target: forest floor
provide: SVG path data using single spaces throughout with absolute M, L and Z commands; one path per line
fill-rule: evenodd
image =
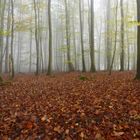
M 83 74 L 76 72 L 74 73 L 63 73 L 52 76 L 41 75 L 37 77 L 30 75 L 17 75 L 12 83 L 8 85 L 0 86 L 0 140 L 140 140 L 140 81 L 133 80 L 135 76 L 133 72 L 114 72 L 111 77 L 107 73 L 103 72 L 95 73 L 97 74 L 87 73 Z

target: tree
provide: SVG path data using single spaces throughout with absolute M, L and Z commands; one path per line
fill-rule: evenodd
M 112 43 L 111 45 L 110 32 L 110 26 L 111 12 L 111 1 L 109 0 L 107 0 L 106 16 L 106 22 L 107 20 L 106 29 L 107 34 L 106 37 L 106 58 L 107 62 L 106 60 L 107 64 L 107 70 L 109 71 L 111 63 L 111 55 L 112 57 L 111 52 L 111 47 Z
M 8 33 L 6 37 L 6 48 L 5 61 L 5 73 L 8 73 L 9 71 L 9 49 L 10 35 L 9 33 L 10 29 L 10 21 L 11 23 L 10 14 L 10 0 L 9 0 L 8 11 L 7 15 L 8 13 L 7 18 L 7 31 Z
M 4 42 L 3 44 L 4 41 L 4 37 L 3 39 L 4 34 L 3 36 L 4 32 L 4 21 L 5 9 L 6 1 L 4 0 L 5 1 L 1 0 L 0 3 L 0 73 L 2 73 L 3 59 L 3 50 L 4 46 L 3 48 Z
M 140 25 L 138 25 L 137 30 L 137 70 L 136 79 L 139 79 L 140 81 Z M 137 0 L 137 18 L 139 24 L 140 22 L 140 0 Z
M 124 15 L 123 4 L 123 0 L 120 1 L 121 13 L 121 48 L 120 61 L 120 71 L 124 71 Z
M 81 44 L 82 58 L 82 71 L 85 72 L 86 70 L 85 62 L 84 55 L 84 48 L 83 35 L 83 23 L 84 21 L 82 19 L 82 5 L 83 1 L 81 0 L 79 0 L 79 10 L 80 24 L 80 30 Z
M 68 8 L 68 2 L 69 1 L 65 0 L 65 11 L 66 25 L 66 36 L 67 50 L 67 59 L 68 63 L 67 61 L 68 65 L 68 70 L 70 71 L 74 71 L 74 67 L 71 61 L 70 46 L 71 48 L 70 39 L 70 28 L 69 30 L 70 26 L 70 21 L 68 20 L 70 20 Z
M 11 0 L 11 12 L 12 16 L 11 21 L 12 19 L 11 32 L 11 55 L 8 57 L 10 57 L 11 69 L 11 78 L 13 79 L 15 75 L 14 66 L 14 57 L 13 50 L 14 36 L 14 2 L 15 1 Z
M 52 31 L 51 18 L 51 0 L 48 0 L 48 18 L 49 32 L 49 57 L 48 70 L 47 74 L 50 75 L 52 71 Z
M 37 9 L 37 5 L 35 0 L 34 1 L 34 5 L 35 19 L 35 35 L 36 49 L 36 56 L 37 54 L 36 58 L 37 56 L 36 61 L 36 75 L 40 74 L 39 73 L 39 56 L 40 58 L 39 53 L 40 55 L 39 50 L 39 45 L 38 32 L 38 22 L 39 18 L 38 20 Z
M 118 13 L 118 0 L 117 1 L 115 12 L 115 34 L 114 47 L 113 55 L 110 67 L 109 71 L 109 75 L 111 75 L 114 62 L 116 53 L 117 42 L 117 38 L 118 26 L 118 19 L 117 21 Z
M 95 72 L 96 71 L 95 64 L 95 57 L 94 44 L 94 0 L 91 0 L 91 15 L 90 28 L 91 32 L 90 30 L 90 52 L 91 66 L 91 72 Z

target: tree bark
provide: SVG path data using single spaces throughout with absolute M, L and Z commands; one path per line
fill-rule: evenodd
M 123 4 L 123 0 L 120 1 L 121 15 L 121 48 L 120 61 L 120 71 L 124 71 L 124 17 Z
M 137 70 L 136 79 L 139 79 L 140 81 L 140 26 L 138 26 L 137 29 Z M 140 24 L 140 0 L 137 0 L 137 19 Z
M 0 1 L 0 7 L 1 5 L 0 14 L 0 73 L 2 73 L 3 65 L 3 50 L 4 46 L 3 48 L 4 42 L 3 44 L 4 38 L 3 37 L 4 25 L 4 21 L 5 9 L 6 1 L 4 0 L 5 1 Z
M 15 1 L 11 0 L 11 11 L 12 17 L 11 21 L 12 19 L 11 32 L 11 53 L 10 57 L 11 61 L 11 78 L 13 79 L 15 75 L 14 64 L 14 57 L 13 50 L 14 36 L 14 2 Z
M 70 47 L 70 32 L 69 34 L 70 30 L 69 27 L 70 29 L 69 25 L 70 27 L 70 20 L 69 22 L 70 18 L 69 20 L 70 16 L 69 18 L 68 4 L 67 0 L 65 0 L 65 10 L 66 24 L 66 36 L 67 50 L 67 59 L 68 63 L 67 61 L 68 65 L 68 71 L 74 71 L 74 67 L 71 61 Z
M 49 56 L 48 69 L 47 74 L 50 75 L 51 75 L 52 71 L 52 29 L 51 16 L 51 0 L 49 0 L 48 3 L 48 18 L 49 32 Z
M 34 0 L 34 5 L 35 19 L 35 35 L 36 49 L 36 56 L 37 54 L 36 59 L 36 75 L 40 74 L 39 73 L 39 53 L 40 55 L 39 50 L 39 45 L 38 32 L 38 19 L 39 21 L 37 14 L 37 10 L 36 1 Z
M 116 53 L 117 41 L 117 37 L 118 27 L 118 23 L 117 19 L 118 15 L 118 0 L 117 0 L 116 11 L 116 16 L 115 14 L 116 20 L 115 21 L 116 25 L 114 26 L 116 26 L 115 31 L 115 36 L 114 49 L 113 55 L 110 67 L 109 74 L 110 75 L 111 75 L 114 62 Z
M 82 59 L 82 71 L 85 72 L 86 70 L 85 62 L 84 53 L 84 48 L 83 35 L 83 23 L 84 21 L 82 19 L 82 2 L 84 1 L 80 0 L 79 1 L 79 10 L 80 24 L 80 33 L 81 45 Z
M 91 29 L 90 34 L 90 52 L 91 66 L 91 72 L 96 72 L 95 63 L 95 56 L 94 43 L 94 0 L 91 0 L 91 21 L 90 28 L 91 26 L 90 31 Z

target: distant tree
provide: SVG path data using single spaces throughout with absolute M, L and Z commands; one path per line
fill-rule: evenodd
M 66 28 L 66 36 L 67 50 L 67 56 L 68 70 L 70 71 L 74 71 L 74 67 L 71 60 L 70 47 L 71 47 L 70 40 L 70 20 L 68 6 L 68 0 L 65 0 L 65 11 L 66 25 L 65 24 Z
M 12 20 L 11 27 L 11 55 L 9 56 L 10 58 L 11 72 L 11 78 L 13 79 L 15 75 L 14 64 L 14 51 L 13 53 L 14 50 L 13 49 L 14 45 L 13 47 L 14 39 L 14 21 L 15 23 L 14 18 L 14 2 L 15 1 L 11 0 L 11 17 L 12 15 L 11 20 Z
M 39 50 L 39 45 L 38 32 L 38 14 L 36 13 L 38 13 L 37 9 L 37 5 L 36 0 L 34 0 L 34 6 L 35 20 L 35 35 L 36 49 L 36 56 L 37 54 L 36 59 L 36 75 L 40 74 L 39 73 L 39 62 L 40 56 L 39 53 L 40 55 Z
M 8 0 L 9 2 L 8 6 L 7 19 L 7 31 L 8 33 L 6 37 L 6 43 L 5 48 L 6 46 L 5 59 L 5 73 L 8 73 L 9 71 L 9 50 L 10 48 L 9 47 L 10 43 L 9 45 L 10 41 L 10 34 L 9 33 L 11 25 L 10 26 L 11 21 L 10 14 L 10 0 Z
M 107 0 L 106 15 L 106 56 L 107 70 L 109 71 L 110 70 L 111 60 L 112 53 L 111 50 L 111 44 L 112 46 L 110 33 L 111 32 L 110 28 L 111 28 L 110 22 L 111 16 L 111 0 Z
M 114 45 L 114 49 L 112 58 L 110 67 L 109 71 L 109 75 L 111 75 L 112 71 L 115 58 L 116 52 L 117 43 L 117 39 L 118 25 L 118 18 L 117 20 L 118 16 L 118 0 L 115 2 L 117 2 L 115 12 L 115 36 Z
M 124 52 L 125 54 L 124 49 L 124 11 L 123 4 L 123 0 L 120 1 L 121 15 L 121 48 L 120 61 L 120 71 L 124 71 Z
M 3 48 L 4 44 L 4 21 L 5 9 L 6 1 L 4 0 L 0 0 L 0 73 L 2 73 L 3 61 L 3 52 L 4 46 Z
M 84 48 L 83 35 L 83 30 L 84 26 L 83 25 L 84 21 L 82 19 L 82 8 L 83 0 L 79 0 L 79 10 L 80 24 L 80 30 L 81 44 L 82 58 L 82 71 L 85 72 L 86 70 L 85 62 L 84 53 Z
M 91 14 L 90 27 L 90 52 L 91 66 L 91 72 L 95 72 L 96 71 L 95 64 L 95 55 L 94 40 L 94 0 L 91 0 L 91 6 L 90 11 L 91 9 L 90 16 Z
M 51 0 L 48 0 L 48 18 L 49 32 L 49 57 L 48 70 L 47 74 L 50 75 L 52 72 L 52 30 L 51 17 Z
M 137 70 L 136 79 L 140 79 L 140 25 L 138 25 L 137 32 L 138 30 L 137 35 Z M 139 24 L 140 22 L 140 0 L 137 0 L 137 18 Z

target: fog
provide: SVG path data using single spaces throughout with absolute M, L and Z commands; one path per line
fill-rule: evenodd
M 16 73 L 22 72 L 31 73 L 35 72 L 40 73 L 47 72 L 50 67 L 51 72 L 81 71 L 91 71 L 91 62 L 93 61 L 96 71 L 113 69 L 114 70 L 120 70 L 122 65 L 124 70 L 136 70 L 136 55 L 137 51 L 136 47 L 136 35 L 137 35 L 135 22 L 136 20 L 136 2 L 133 0 L 123 0 L 122 9 L 121 8 L 121 0 L 94 0 L 94 12 L 91 11 L 91 1 L 85 0 L 51 0 L 50 9 L 50 19 L 48 13 L 49 9 L 47 0 L 14 0 L 12 5 L 12 0 L 1 0 L 1 25 L 0 44 L 1 72 L 10 72 L 13 66 Z M 79 13 L 80 3 L 81 1 L 81 10 Z M 10 44 L 13 37 L 13 45 Z M 12 53 L 13 58 L 9 57 Z M 93 46 L 93 52 L 90 51 Z M 12 9 L 13 11 L 13 19 L 12 16 Z M 80 13 L 81 11 L 81 21 L 80 18 Z M 13 47 L 13 53 L 12 51 L 11 47 Z M 51 43 L 49 43 L 51 37 Z M 121 58 L 122 54 L 124 58 Z M 73 69 L 70 69 L 71 65 Z M 51 52 L 49 48 L 51 48 Z

